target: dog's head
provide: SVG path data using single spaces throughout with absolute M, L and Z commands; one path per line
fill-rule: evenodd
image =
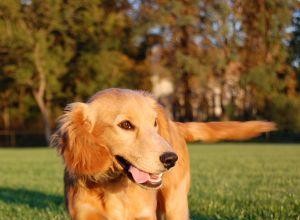
M 52 138 L 52 145 L 56 146 L 64 159 L 67 170 L 73 174 L 82 175 L 99 175 L 104 174 L 109 170 L 116 170 L 116 172 L 123 172 L 127 174 L 129 178 L 138 184 L 150 187 L 157 187 L 162 184 L 162 173 L 174 166 L 177 160 L 177 156 L 173 149 L 168 142 L 169 138 L 168 128 L 169 124 L 164 112 L 160 105 L 149 95 L 142 92 L 119 89 L 109 89 L 96 94 L 86 103 L 74 103 L 67 106 L 64 115 L 60 117 L 58 128 Z

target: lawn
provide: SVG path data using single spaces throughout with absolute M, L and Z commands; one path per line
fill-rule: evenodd
M 189 146 L 191 158 L 192 178 L 192 187 L 189 195 L 191 219 L 296 219 L 300 220 L 300 145 L 268 144 L 250 144 L 225 144 L 203 145 L 194 144 Z M 0 149 L 0 219 L 6 220 L 17 219 L 67 219 L 63 201 L 63 193 L 62 176 L 63 166 L 54 149 L 42 148 L 19 149 Z

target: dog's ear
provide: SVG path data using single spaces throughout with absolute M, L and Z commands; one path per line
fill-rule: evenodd
M 167 114 L 163 107 L 159 104 L 157 104 L 156 108 L 157 116 L 158 132 L 162 137 L 168 141 L 170 141 L 170 137 L 169 128 L 170 124 L 169 123 L 169 119 Z
M 112 157 L 108 149 L 102 145 L 101 140 L 99 140 L 99 131 L 95 131 L 96 118 L 87 103 L 74 103 L 67 106 L 63 115 L 58 119 L 58 129 L 52 136 L 51 141 L 51 145 L 57 148 L 59 153 L 63 156 L 66 167 L 69 172 L 76 174 L 90 175 L 106 171 L 112 164 Z

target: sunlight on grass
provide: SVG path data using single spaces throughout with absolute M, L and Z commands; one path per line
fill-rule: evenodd
M 63 168 L 61 160 L 57 157 L 56 153 L 53 149 L 43 148 L 34 148 L 30 149 L 0 149 L 0 159 L 1 163 L 0 170 L 0 220 L 10 220 L 14 219 L 18 220 L 25 219 L 67 219 L 64 206 L 63 196 Z
M 225 144 L 203 145 L 190 145 L 192 176 L 192 186 L 189 198 L 191 217 L 196 220 L 202 219 L 300 219 L 300 145 L 241 144 Z M 46 148 L 32 148 L 28 149 L 0 149 L 0 220 L 15 219 L 68 219 L 64 206 L 63 197 L 63 168 L 61 160 L 56 154 L 55 150 Z
M 190 208 L 193 219 L 300 219 L 300 147 L 296 145 L 270 145 L 266 144 L 262 145 L 246 144 L 222 144 L 218 145 L 190 145 L 192 176 L 192 188 L 190 194 Z

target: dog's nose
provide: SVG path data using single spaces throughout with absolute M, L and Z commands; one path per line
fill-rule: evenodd
M 178 158 L 177 154 L 176 154 L 172 152 L 167 152 L 163 153 L 160 157 L 160 160 L 163 164 L 165 168 L 169 169 L 174 166 L 176 162 L 178 159 Z

